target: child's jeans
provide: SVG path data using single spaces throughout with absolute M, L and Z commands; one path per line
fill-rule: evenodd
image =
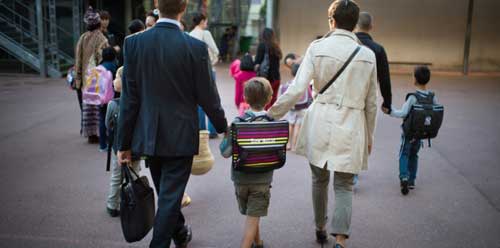
M 105 124 L 106 115 L 107 109 L 107 104 L 106 104 L 99 106 L 99 145 L 101 150 L 103 150 L 107 149 L 107 130 Z
M 399 176 L 401 180 L 407 180 L 411 183 L 414 183 L 416 178 L 418 167 L 418 153 L 422 144 L 420 139 L 413 139 L 411 140 L 403 136 L 402 137 L 402 142 L 400 150 L 399 166 L 400 174 Z
M 122 169 L 120 164 L 118 162 L 116 154 L 113 151 L 112 156 L 112 164 L 110 180 L 110 189 L 108 194 L 107 203 L 107 207 L 114 210 L 119 210 L 120 199 L 121 185 L 123 181 Z M 139 176 L 140 168 L 140 161 L 138 160 L 131 163 L 131 167 Z M 135 176 L 132 174 L 133 178 Z

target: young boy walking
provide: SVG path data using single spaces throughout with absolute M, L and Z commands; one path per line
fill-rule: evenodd
M 261 217 L 267 216 L 268 209 L 270 201 L 270 191 L 273 175 L 273 171 L 258 173 L 249 173 L 237 171 L 232 168 L 231 176 L 234 183 L 237 201 L 241 214 L 247 216 L 245 221 L 244 236 L 241 244 L 241 248 L 264 248 L 263 242 L 260 238 L 259 223 Z M 263 109 L 271 100 L 273 93 L 271 85 L 266 78 L 256 77 L 249 80 L 244 86 L 244 101 L 249 104 L 250 108 L 244 113 L 243 118 L 253 117 L 257 117 L 256 121 L 260 121 L 259 116 L 266 116 L 267 112 Z M 221 144 L 221 152 L 224 157 L 228 158 L 231 154 L 231 138 L 227 134 Z M 239 121 L 238 117 L 233 123 Z M 265 121 L 264 117 L 261 121 Z
M 399 173 L 401 192 L 403 195 L 407 195 L 410 189 L 414 189 L 418 166 L 418 153 L 422 144 L 421 139 L 413 138 L 409 138 L 403 131 L 399 159 Z M 416 104 L 421 104 L 420 99 L 426 99 L 434 104 L 438 104 L 433 92 L 432 92 L 427 89 L 427 85 L 430 79 L 431 73 L 428 67 L 424 66 L 419 66 L 415 68 L 414 73 L 416 92 L 408 94 L 405 102 L 401 109 L 392 108 L 390 115 L 394 117 L 406 119 L 409 115 Z M 389 112 L 388 108 L 383 108 L 385 113 Z
M 112 163 L 110 181 L 110 188 L 107 199 L 107 210 L 108 214 L 112 217 L 118 217 L 120 214 L 119 208 L 120 200 L 121 185 L 123 181 L 122 168 L 117 159 L 116 155 L 116 151 L 113 146 L 112 157 Z M 116 98 L 107 104 L 107 110 L 105 120 L 105 124 L 108 131 L 109 135 L 113 135 L 113 138 L 116 137 L 116 127 L 118 119 L 119 109 L 119 98 Z M 117 71 L 115 79 L 113 83 L 115 92 L 120 93 L 122 86 L 122 79 L 123 67 L 120 67 Z M 135 160 L 131 164 L 130 166 L 138 175 L 140 170 L 140 160 Z

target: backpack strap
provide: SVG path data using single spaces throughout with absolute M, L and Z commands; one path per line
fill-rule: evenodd
M 406 101 L 408 100 L 410 96 L 413 96 L 417 98 L 417 99 L 418 101 L 418 97 L 416 95 L 416 93 L 408 93 L 405 98 L 405 102 Z
M 107 156 L 106 167 L 106 171 L 108 172 L 110 171 L 111 157 L 112 149 L 114 138 L 111 136 L 114 136 L 114 131 L 112 135 L 109 135 L 108 140 Z
M 239 117 L 235 117 L 241 122 L 253 122 L 259 119 L 263 119 L 269 121 L 274 121 L 274 119 L 266 114 L 262 115 L 256 115 L 251 112 L 245 112 L 243 116 Z
M 433 104 L 434 94 L 433 92 L 429 92 L 429 94 L 424 94 L 417 91 L 417 92 L 414 93 L 414 95 L 417 99 L 417 103 L 422 104 Z

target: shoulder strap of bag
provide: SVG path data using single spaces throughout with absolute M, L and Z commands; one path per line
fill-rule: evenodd
M 337 73 L 334 76 L 319 92 L 319 94 L 323 94 L 336 80 L 346 68 L 357 54 L 361 48 L 361 46 L 357 46 L 357 47 Z
M 417 97 L 415 94 L 417 93 L 408 93 L 405 98 L 405 101 L 407 101 L 410 96 L 414 96 L 416 99 Z
M 109 135 L 108 140 L 107 157 L 106 168 L 106 172 L 108 172 L 110 171 L 111 157 L 113 143 L 113 139 L 114 133 L 111 135 Z
M 410 94 L 416 97 L 418 105 L 419 104 L 433 104 L 434 94 L 433 92 L 428 92 L 430 93 L 426 95 L 417 91 L 417 92 Z

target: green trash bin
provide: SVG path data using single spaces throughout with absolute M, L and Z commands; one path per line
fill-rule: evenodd
M 253 37 L 251 36 L 241 36 L 240 41 L 240 52 L 242 53 L 246 53 L 250 51 L 250 47 L 252 43 Z

